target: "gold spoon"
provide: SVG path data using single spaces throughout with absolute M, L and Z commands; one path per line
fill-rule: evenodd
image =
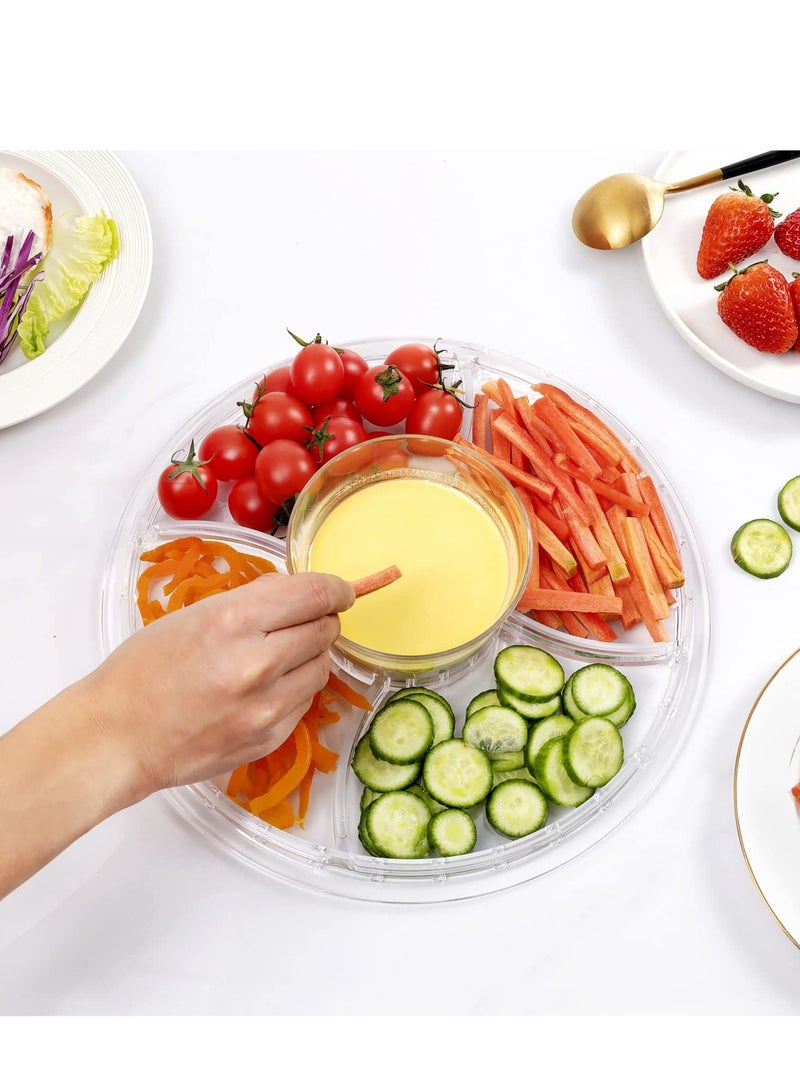
M 641 239 L 657 225 L 664 211 L 665 198 L 668 193 L 677 193 L 757 171 L 800 157 L 800 151 L 778 151 L 768 151 L 680 182 L 665 183 L 637 174 L 617 174 L 596 183 L 578 201 L 573 212 L 572 223 L 574 233 L 581 242 L 592 248 L 606 250 L 623 248 Z

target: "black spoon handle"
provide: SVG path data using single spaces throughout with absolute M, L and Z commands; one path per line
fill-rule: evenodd
M 793 159 L 800 158 L 800 151 L 775 150 L 764 152 L 728 165 L 721 168 L 721 179 L 727 179 L 757 171 L 783 163 Z

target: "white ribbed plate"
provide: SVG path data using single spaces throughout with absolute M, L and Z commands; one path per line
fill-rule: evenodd
M 17 347 L 0 368 L 0 429 L 32 417 L 54 406 L 81 388 L 107 364 L 126 339 L 140 313 L 148 289 L 152 265 L 152 232 L 143 197 L 127 169 L 111 151 L 69 151 L 0 151 L 0 165 L 21 171 L 44 187 L 53 204 L 54 216 L 73 209 L 92 214 L 103 211 L 115 220 L 120 233 L 119 256 L 107 266 L 81 306 L 59 332 L 52 331 L 44 354 L 32 361 L 27 361 Z

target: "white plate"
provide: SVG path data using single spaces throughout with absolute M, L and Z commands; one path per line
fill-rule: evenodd
M 726 278 L 703 280 L 696 271 L 696 258 L 705 218 L 711 203 L 739 179 L 730 180 L 668 197 L 661 222 L 642 242 L 646 268 L 655 294 L 669 319 L 684 339 L 704 358 L 740 383 L 782 400 L 800 403 L 800 353 L 793 349 L 778 356 L 760 352 L 746 344 L 723 324 L 717 313 L 717 294 L 713 286 Z M 773 205 L 785 216 L 800 206 L 800 159 L 744 177 L 755 194 L 779 193 Z M 670 152 L 658 168 L 656 178 L 663 181 L 679 181 L 744 158 L 746 153 L 739 151 Z M 772 241 L 744 264 L 761 259 L 768 260 L 790 278 L 793 271 L 800 271 L 800 263 L 786 257 Z
M 800 781 L 800 720 L 797 715 L 797 703 L 800 690 L 800 653 L 799 649 L 781 666 L 767 683 L 752 708 L 741 737 L 734 775 L 734 808 L 741 847 L 752 877 L 767 906 L 790 939 L 800 947 L 800 811 L 791 794 L 791 787 Z
M 75 209 L 91 214 L 103 211 L 116 221 L 120 238 L 119 256 L 110 263 L 90 290 L 84 302 L 59 333 L 53 330 L 44 354 L 28 362 L 17 346 L 0 369 L 0 428 L 26 420 L 58 404 L 86 384 L 109 362 L 130 332 L 144 304 L 152 269 L 152 233 L 144 200 L 130 174 L 116 156 L 107 151 L 48 151 L 20 152 L 0 151 L 0 166 L 19 170 L 43 186 L 53 204 L 54 216 Z

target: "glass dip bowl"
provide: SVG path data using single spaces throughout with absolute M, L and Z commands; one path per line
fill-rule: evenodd
M 368 571 L 347 570 L 361 551 L 355 543 L 382 537 L 391 539 L 381 563 L 372 564 L 374 570 L 396 564 L 403 570 L 404 558 L 394 553 L 393 535 L 406 542 L 407 579 L 369 597 L 373 619 L 390 614 L 388 592 L 393 592 L 392 607 L 405 632 L 418 632 L 421 647 L 391 648 L 393 632 L 370 647 L 347 636 L 348 618 L 343 614 L 343 633 L 336 645 L 339 652 L 356 665 L 399 679 L 444 671 L 470 658 L 492 638 L 513 611 L 528 579 L 531 562 L 531 538 L 528 517 L 513 487 L 486 459 L 457 443 L 429 436 L 394 435 L 368 440 L 339 454 L 321 467 L 297 497 L 287 530 L 287 568 L 296 573 L 327 568 L 349 579 L 370 575 Z M 329 541 L 334 525 L 339 536 L 338 564 L 321 565 L 323 541 Z M 432 634 L 439 628 L 461 631 L 463 639 L 438 647 Z M 438 609 L 432 617 L 431 602 L 417 590 L 426 579 L 434 586 Z M 486 545 L 495 562 L 481 564 L 481 545 Z M 376 519 L 363 521 L 370 504 Z M 374 508 L 379 486 L 384 504 Z M 482 533 L 463 533 L 467 525 Z M 348 521 L 358 509 L 362 517 Z M 455 516 L 468 516 L 465 524 Z

